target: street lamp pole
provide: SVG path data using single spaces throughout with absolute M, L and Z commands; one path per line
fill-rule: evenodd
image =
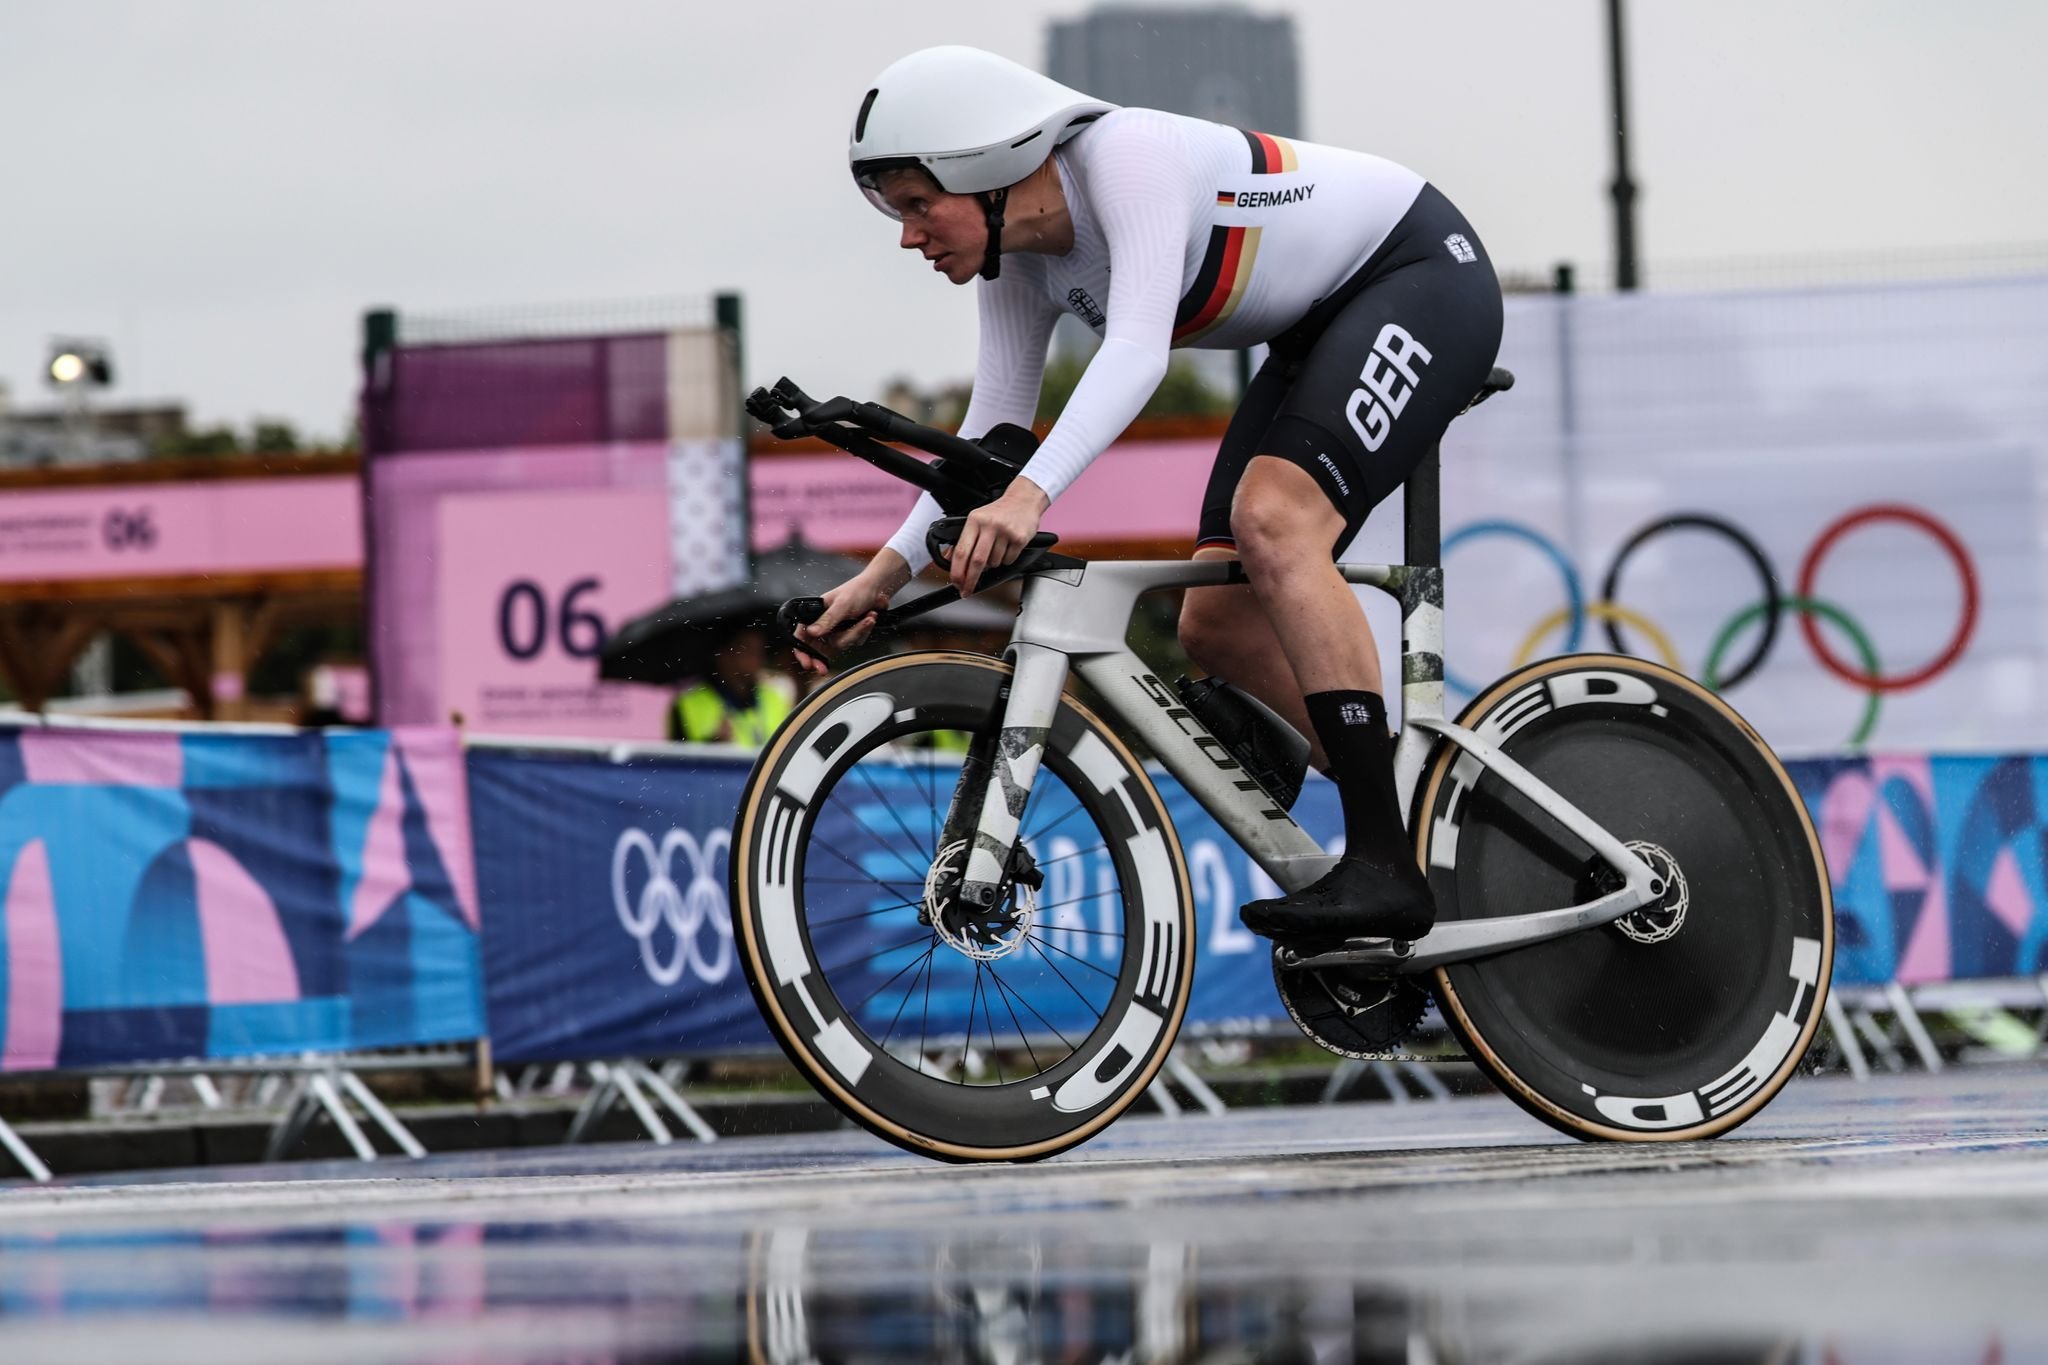
M 1615 173 L 1610 188 L 1615 213 L 1616 289 L 1623 291 L 1634 291 L 1639 285 L 1635 215 L 1637 187 L 1630 171 L 1627 134 L 1628 114 L 1623 0 L 1607 0 L 1608 42 L 1610 63 L 1614 162 Z

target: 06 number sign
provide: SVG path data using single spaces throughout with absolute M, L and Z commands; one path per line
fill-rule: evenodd
M 580 660 L 597 656 L 608 636 L 603 618 L 581 603 L 589 594 L 602 590 L 602 581 L 595 577 L 582 577 L 569 584 L 552 614 L 546 589 L 530 579 L 517 579 L 504 588 L 497 603 L 497 637 L 506 656 L 523 661 L 534 659 L 544 651 L 552 634 L 564 654 Z

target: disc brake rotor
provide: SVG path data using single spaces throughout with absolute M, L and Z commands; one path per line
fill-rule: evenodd
M 933 863 L 926 877 L 923 906 L 924 917 L 945 944 L 975 961 L 990 962 L 1007 956 L 1021 949 L 1035 923 L 1036 891 L 1031 885 L 1006 877 L 1006 892 L 993 907 L 969 906 L 957 898 L 969 843 L 961 839 L 943 849 Z
M 1614 921 L 1615 927 L 1631 940 L 1641 944 L 1654 944 L 1666 941 L 1676 935 L 1684 923 L 1689 903 L 1689 887 L 1684 873 L 1668 850 L 1647 840 L 1628 841 L 1627 847 L 1641 857 L 1665 890 L 1656 903 L 1638 908 Z

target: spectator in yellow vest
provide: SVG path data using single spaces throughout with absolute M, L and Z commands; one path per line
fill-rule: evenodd
M 669 738 L 694 743 L 717 742 L 756 746 L 763 745 L 791 712 L 797 691 L 789 678 L 768 669 L 768 637 L 764 630 L 753 626 L 738 633 L 715 657 L 712 673 L 678 695 L 669 720 Z

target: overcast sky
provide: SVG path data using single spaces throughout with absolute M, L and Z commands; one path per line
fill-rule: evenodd
M 339 436 L 352 408 L 361 311 L 382 303 L 412 311 L 743 291 L 749 312 L 749 382 L 788 372 L 813 392 L 872 394 L 895 373 L 930 384 L 972 371 L 974 302 L 894 246 L 894 229 L 857 195 L 844 169 L 845 132 L 868 80 L 897 55 L 934 42 L 965 42 L 1041 65 L 1047 21 L 1085 13 L 1086 3 L 744 3 L 492 0 L 66 0 L 0 0 L 0 127 L 7 155 L 0 201 L 0 376 L 19 407 L 45 404 L 40 368 L 51 336 L 83 333 L 111 341 L 120 382 L 111 400 L 183 399 L 201 423 L 284 416 L 315 436 Z M 2032 0 L 1638 0 L 1630 6 L 1634 139 L 1645 259 L 1658 260 L 2048 241 L 2048 5 Z M 1504 269 L 1610 257 L 1602 0 L 1301 0 L 1251 8 L 1297 17 L 1306 137 L 1392 156 L 1437 182 L 1469 215 Z

